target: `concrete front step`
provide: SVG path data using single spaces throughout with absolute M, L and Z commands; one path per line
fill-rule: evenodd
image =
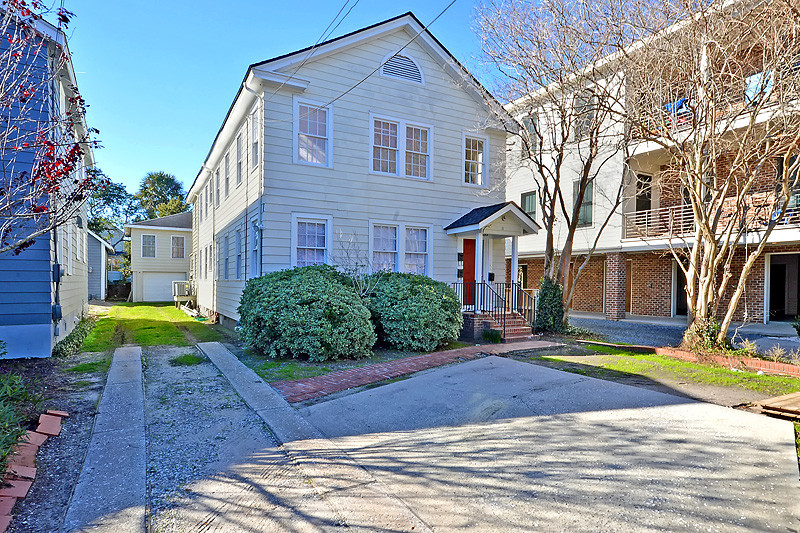
M 504 343 L 509 343 L 526 342 L 532 340 L 532 334 L 528 334 L 524 335 L 507 335 L 503 340 Z

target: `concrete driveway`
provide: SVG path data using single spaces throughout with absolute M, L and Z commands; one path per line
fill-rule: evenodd
M 791 423 L 678 397 L 496 357 L 486 358 L 428 372 L 410 379 L 306 407 L 300 413 L 374 476 L 435 531 L 732 531 L 797 531 L 800 527 L 798 469 Z

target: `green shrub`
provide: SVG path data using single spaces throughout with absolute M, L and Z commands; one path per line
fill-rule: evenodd
M 72 331 L 63 339 L 54 346 L 52 352 L 52 356 L 57 357 L 65 357 L 73 355 L 80 351 L 84 341 L 94 326 L 94 320 L 87 318 L 81 318 Z
M 534 327 L 536 331 L 562 332 L 564 328 L 563 317 L 564 319 L 564 313 L 562 293 L 562 287 L 558 282 L 548 277 L 542 278 L 540 289 L 538 293 L 536 314 Z
M 432 351 L 457 339 L 461 330 L 462 322 L 461 304 L 456 293 L 446 284 L 422 275 L 401 273 L 381 273 L 368 302 L 380 339 L 390 345 L 401 350 Z
M 347 283 L 345 278 L 332 267 L 324 265 L 285 270 L 268 274 L 248 281 L 242 295 L 239 311 L 242 338 L 258 352 L 274 358 L 307 358 L 312 361 L 321 361 L 369 356 L 377 338 L 370 320 L 370 312 L 359 297 Z
M 719 323 L 714 317 L 709 318 L 696 318 L 685 332 L 683 340 L 683 346 L 691 350 L 701 351 L 704 350 L 714 350 L 720 348 L 727 348 L 727 345 L 717 346 L 717 335 L 719 334 L 721 327 Z
M 37 412 L 42 402 L 46 400 L 44 394 L 36 392 L 32 387 L 25 384 L 20 375 L 4 372 L 0 374 L 0 478 L 4 476 L 8 461 L 11 457 L 13 449 L 26 432 L 24 425 L 28 421 L 35 418 Z
M 793 321 L 792 324 L 798 336 L 800 336 L 800 315 L 797 315 Z
M 501 331 L 494 329 L 484 329 L 482 332 L 482 339 L 490 343 L 494 343 L 496 344 L 502 342 L 502 335 Z

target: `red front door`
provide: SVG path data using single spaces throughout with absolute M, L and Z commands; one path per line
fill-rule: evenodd
M 475 296 L 475 265 L 476 239 L 463 239 L 463 280 L 464 284 L 463 305 L 470 305 L 474 304 Z

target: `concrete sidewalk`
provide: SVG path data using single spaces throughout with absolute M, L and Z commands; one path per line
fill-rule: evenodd
M 354 531 L 379 531 L 392 532 L 415 531 L 427 532 L 432 531 L 405 503 L 392 495 L 386 486 L 357 464 L 312 426 L 271 387 L 218 342 L 209 342 L 196 345 L 218 368 L 249 407 L 259 415 L 281 442 L 285 450 L 311 482 L 316 490 L 335 510 L 341 517 L 341 521 Z
M 145 532 L 146 483 L 146 459 L 144 401 L 141 354 L 141 347 L 122 347 L 115 350 L 104 391 L 99 404 L 92 436 L 78 481 L 70 501 L 62 531 L 86 531 L 115 533 L 123 531 L 132 533 Z

